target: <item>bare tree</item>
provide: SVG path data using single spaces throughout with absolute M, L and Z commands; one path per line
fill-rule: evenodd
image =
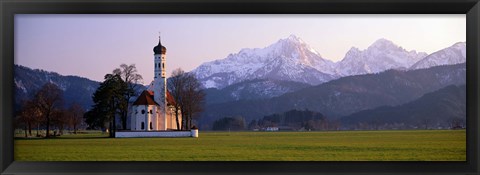
M 68 112 L 68 123 L 73 130 L 75 135 L 76 134 L 77 134 L 78 127 L 83 123 L 83 118 L 85 111 L 85 109 L 80 105 L 76 103 L 73 103 L 69 108 L 67 112 Z
M 185 75 L 184 77 L 185 72 L 180 68 L 178 68 L 173 71 L 171 76 L 167 82 L 169 91 L 175 101 L 174 105 L 175 115 L 176 119 L 177 129 L 179 129 L 183 128 L 179 120 L 179 114 L 181 110 L 182 98 L 183 93 L 184 95 L 184 91 L 183 87 L 185 83 Z
M 17 118 L 19 122 L 24 124 L 25 136 L 26 137 L 28 137 L 28 135 L 32 136 L 32 127 L 38 123 L 41 122 L 40 116 L 42 115 L 36 106 L 33 101 L 27 100 L 29 101 L 25 101 L 21 110 L 19 111 L 18 118 Z M 27 132 L 28 130 L 28 134 L 27 136 Z
M 46 137 L 49 137 L 50 127 L 52 118 L 57 110 L 60 110 L 63 104 L 63 91 L 56 85 L 51 83 L 47 83 L 35 94 L 34 99 L 33 101 L 36 106 L 43 117 L 46 125 Z
M 125 84 L 127 85 L 128 89 L 124 95 L 125 100 L 127 103 L 122 105 L 120 109 L 120 115 L 123 129 L 126 129 L 128 112 L 128 102 L 129 102 L 131 97 L 137 95 L 138 88 L 140 88 L 140 82 L 141 84 L 143 79 L 142 77 L 138 72 L 136 68 L 135 64 L 128 65 L 124 64 L 121 64 L 120 67 L 113 70 L 113 74 L 115 75 L 119 75 Z
M 128 83 L 129 88 L 133 89 L 134 90 L 138 90 L 138 88 L 142 82 L 143 78 L 142 77 L 138 72 L 136 67 L 135 64 L 128 65 L 124 64 L 121 64 L 120 67 L 113 70 L 113 74 L 118 75 L 121 77 L 124 82 Z
M 185 73 L 185 81 L 184 92 L 183 97 L 181 102 L 182 104 L 182 115 L 183 115 L 182 119 L 185 118 L 185 129 L 187 130 L 191 128 L 193 119 L 199 116 L 198 114 L 203 111 L 203 107 L 205 98 L 205 94 L 203 91 L 200 83 L 192 73 Z
M 190 129 L 193 125 L 192 120 L 200 115 L 198 115 L 203 109 L 205 94 L 203 91 L 200 83 L 193 74 L 184 72 L 182 69 L 178 68 L 173 71 L 171 77 L 168 82 L 168 88 L 176 103 L 174 104 L 177 123 L 177 128 L 182 128 L 180 129 L 186 130 Z M 180 121 L 178 116 L 181 111 L 182 117 L 182 121 Z
M 67 114 L 67 110 L 63 109 L 57 109 L 52 113 L 51 120 L 52 126 L 54 126 L 54 136 L 61 135 L 63 135 L 65 127 L 68 123 L 69 118 L 68 118 Z

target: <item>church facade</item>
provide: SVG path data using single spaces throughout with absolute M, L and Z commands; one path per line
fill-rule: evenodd
M 177 130 L 177 122 L 174 109 L 175 101 L 172 95 L 168 92 L 166 74 L 166 47 L 161 44 L 160 36 L 158 45 L 153 48 L 154 56 L 154 79 L 146 90 L 141 93 L 131 105 L 129 112 L 130 130 L 135 131 L 158 131 Z M 178 121 L 182 122 L 182 116 L 179 112 Z

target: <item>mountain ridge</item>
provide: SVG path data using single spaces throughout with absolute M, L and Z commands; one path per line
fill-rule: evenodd
M 83 77 L 71 75 L 61 75 L 56 72 L 52 72 L 39 69 L 33 69 L 20 65 L 14 65 L 14 82 L 15 86 L 14 90 L 15 96 L 15 105 L 18 109 L 21 105 L 22 101 L 32 99 L 34 95 L 42 86 L 48 82 L 52 83 L 58 86 L 64 93 L 65 105 L 70 105 L 73 103 L 77 103 L 86 109 L 89 109 L 93 103 L 91 97 L 101 82 L 94 81 Z
M 448 128 L 459 127 L 451 125 L 461 125 L 465 126 L 466 114 L 466 85 L 450 85 L 436 91 L 425 94 L 419 98 L 403 104 L 395 106 L 381 106 L 376 108 L 360 111 L 341 118 L 342 124 L 349 129 L 406 129 L 404 128 L 413 129 Z
M 290 81 L 276 80 L 255 79 L 253 80 L 248 80 L 238 83 L 230 85 L 222 89 L 218 89 L 214 88 L 205 89 L 206 97 L 207 101 L 205 102 L 208 104 L 222 103 L 230 101 L 234 101 L 256 99 L 265 99 L 279 96 L 289 92 L 293 92 L 303 88 L 310 87 L 310 85 L 303 83 Z
M 391 41 L 383 38 L 381 38 L 372 43 L 367 49 L 363 50 L 353 47 L 346 53 L 344 58 L 336 64 L 336 69 L 342 76 L 357 75 L 381 72 L 390 69 L 405 69 L 416 63 L 418 61 L 427 56 L 427 54 L 423 52 L 418 52 L 414 50 L 408 51 L 397 45 Z
M 408 51 L 389 40 L 382 38 L 375 41 L 367 48 L 363 50 L 353 47 L 347 52 L 342 60 L 334 62 L 321 56 L 320 52 L 314 49 L 297 36 L 291 34 L 288 38 L 281 39 L 274 43 L 263 48 L 246 48 L 242 49 L 237 53 L 230 54 L 225 58 L 203 63 L 192 71 L 206 88 L 214 88 L 221 89 L 233 84 L 248 80 L 259 79 L 265 79 L 293 81 L 310 84 L 311 85 L 317 85 L 346 76 L 376 73 L 382 72 L 391 69 L 397 69 L 401 70 L 412 69 L 414 65 L 431 55 L 413 50 Z M 452 58 L 451 61 L 447 60 L 445 64 L 447 65 L 462 63 L 462 60 L 466 60 L 465 55 L 460 54 L 459 58 Z M 456 46 L 460 49 L 465 48 L 465 44 L 456 45 L 450 47 Z M 424 68 L 435 66 L 444 64 L 432 64 Z M 447 49 L 447 51 L 449 47 L 440 50 L 434 53 Z
M 456 64 L 466 62 L 466 43 L 464 42 L 457 42 L 451 46 L 440 50 L 435 52 L 420 60 L 409 68 L 411 69 L 415 69 L 428 68 L 434 66 L 453 64 Z
M 432 92 L 449 85 L 458 85 L 465 84 L 466 80 L 466 70 L 465 63 L 460 64 L 439 66 L 425 69 L 411 70 L 391 70 L 373 74 L 359 75 L 343 77 L 320 85 L 304 88 L 293 92 L 289 92 L 279 96 L 267 99 L 245 100 L 231 101 L 222 103 L 206 105 L 204 113 L 200 119 L 203 124 L 212 122 L 220 116 L 244 116 L 247 121 L 260 118 L 260 117 L 288 110 L 295 109 L 302 110 L 307 109 L 319 112 L 331 118 L 336 118 L 354 113 L 359 111 L 373 108 L 385 105 L 399 105 L 418 98 L 427 93 Z

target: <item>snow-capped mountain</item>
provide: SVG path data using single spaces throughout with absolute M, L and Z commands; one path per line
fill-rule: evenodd
M 433 53 L 424 58 L 416 63 L 412 66 L 411 65 L 410 69 L 419 69 L 442 65 L 448 65 L 461 63 L 466 62 L 466 43 L 464 42 L 459 42 L 447 48 L 446 48 Z
M 423 52 L 417 52 L 414 50 L 408 51 L 388 40 L 384 39 L 379 39 L 370 46 L 365 50 L 360 50 L 357 48 L 353 47 L 346 53 L 345 57 L 341 61 L 336 64 L 336 69 L 342 77 L 344 76 L 365 74 L 381 72 L 390 69 L 407 69 L 418 61 L 427 56 L 427 54 Z
M 334 64 L 332 61 L 322 58 L 320 54 L 295 35 L 292 35 L 285 39 L 282 39 L 275 43 L 265 48 L 243 49 L 238 53 L 229 55 L 223 59 L 205 63 L 192 71 L 203 84 L 207 88 L 222 88 L 232 84 L 241 82 L 246 80 L 261 79 L 267 79 L 293 81 L 311 84 L 314 85 L 329 81 L 336 78 L 335 73 Z
M 356 47 L 352 47 L 341 61 L 335 63 L 322 57 L 318 52 L 295 35 L 290 36 L 264 48 L 244 49 L 237 53 L 228 55 L 226 58 L 205 63 L 201 65 L 192 71 L 206 88 L 224 88 L 230 85 L 253 79 L 265 79 L 300 82 L 312 85 L 318 85 L 339 78 L 347 76 L 377 73 L 392 69 L 411 69 L 428 68 L 433 66 L 457 64 L 465 61 L 465 43 L 458 43 L 448 48 L 436 52 L 430 55 L 424 52 L 418 52 L 414 50 L 408 51 L 388 40 L 383 38 L 376 41 L 365 50 L 360 50 Z

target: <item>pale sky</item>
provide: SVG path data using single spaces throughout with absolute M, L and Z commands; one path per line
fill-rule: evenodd
M 67 15 L 51 14 L 47 15 L 29 14 L 16 14 L 15 19 L 15 63 L 32 68 L 37 68 L 57 72 L 63 75 L 75 75 L 103 82 L 103 77 L 121 64 L 135 64 L 144 79 L 144 84 L 149 84 L 153 79 L 153 47 L 157 45 L 159 32 L 161 32 L 162 43 L 167 49 L 167 77 L 172 70 L 179 67 L 187 71 L 191 71 L 202 63 L 227 57 L 230 53 L 236 53 L 243 48 L 263 48 L 293 34 L 301 38 L 325 58 L 335 62 L 340 61 L 351 47 L 356 47 L 362 50 L 366 48 L 378 39 L 385 38 L 406 49 L 431 53 L 459 42 L 466 42 L 466 18 L 465 14 L 417 15 L 325 15 L 321 14 L 309 15 L 160 15 Z

